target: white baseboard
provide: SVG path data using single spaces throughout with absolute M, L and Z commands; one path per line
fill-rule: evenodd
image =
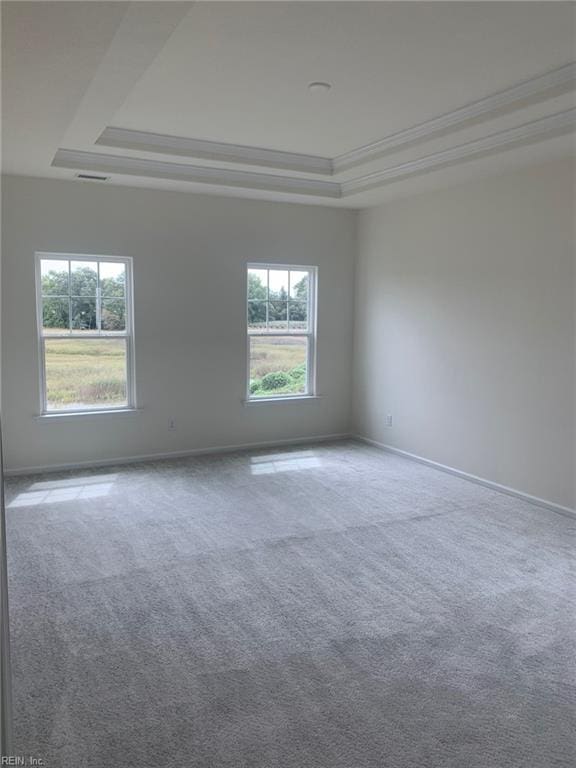
M 215 446 L 170 452 L 105 459 L 100 459 L 68 463 L 25 467 L 7 468 L 3 471 L 5 476 L 18 476 L 50 473 L 70 470 L 92 468 L 165 460 L 203 455 L 228 453 L 238 451 L 247 451 L 265 448 L 286 447 L 348 439 L 353 436 L 349 433 L 336 433 L 332 434 L 246 443 L 230 445 Z
M 348 433 L 333 433 L 333 434 L 255 442 L 229 445 L 215 446 L 178 451 L 67 463 L 4 469 L 5 476 L 16 476 L 51 473 L 70 470 L 102 467 L 190 457 L 195 456 L 255 450 L 264 448 L 287 447 L 340 440 L 353 439 L 380 449 L 426 465 L 461 478 L 520 499 L 561 514 L 576 515 L 576 510 L 555 503 L 443 464 L 360 435 Z
M 426 465 L 461 478 L 531 503 L 561 514 L 575 516 L 576 510 L 555 503 L 529 494 L 521 491 L 474 475 L 394 447 L 360 435 L 353 435 L 354 439 L 380 449 Z

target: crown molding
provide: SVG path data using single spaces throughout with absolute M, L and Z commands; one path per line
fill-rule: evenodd
M 83 151 L 66 149 L 58 149 L 52 163 L 53 167 L 76 169 L 87 171 L 103 171 L 116 174 L 158 178 L 206 184 L 238 187 L 330 198 L 341 198 L 341 185 L 332 181 L 302 178 L 220 168 L 198 166 Z
M 384 154 L 399 150 L 413 144 L 429 140 L 443 133 L 456 130 L 470 123 L 488 119 L 498 113 L 520 108 L 524 103 L 542 100 L 562 91 L 571 90 L 576 87 L 576 61 L 546 73 L 546 74 L 533 78 L 447 113 L 391 135 L 383 139 L 337 156 L 332 160 L 333 172 L 336 173 L 376 159 Z
M 576 126 L 576 108 L 554 114 L 516 127 L 491 134 L 485 137 L 425 156 L 341 183 L 342 198 L 364 191 L 406 178 L 404 177 L 420 174 L 506 148 L 540 140 L 575 130 Z
M 382 156 L 457 130 L 470 124 L 484 121 L 495 116 L 576 88 L 576 62 L 571 62 L 563 66 L 525 81 L 454 110 L 388 136 L 382 139 L 331 158 L 282 151 L 256 147 L 174 136 L 117 127 L 106 127 L 96 141 L 97 145 L 167 154 L 230 163 L 261 166 L 291 171 L 330 176 L 371 161 Z
M 98 145 L 191 157 L 223 162 L 229 162 L 263 166 L 294 171 L 332 176 L 332 162 L 329 158 L 248 146 L 181 137 L 116 127 L 106 127 L 95 143 Z
M 576 130 L 576 107 L 508 129 L 456 146 L 340 183 L 333 181 L 302 178 L 220 168 L 206 167 L 59 148 L 51 165 L 55 167 L 112 173 L 234 187 L 313 196 L 321 198 L 341 198 L 443 167 L 507 148 L 548 138 Z

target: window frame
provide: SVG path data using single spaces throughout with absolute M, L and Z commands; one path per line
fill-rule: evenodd
M 316 398 L 317 394 L 317 310 L 318 270 L 317 266 L 294 264 L 284 264 L 265 262 L 247 262 L 245 270 L 246 287 L 245 306 L 246 330 L 246 349 L 245 402 L 250 404 Z M 274 331 L 267 330 L 263 332 L 249 330 L 248 319 L 249 295 L 249 273 L 250 269 L 286 271 L 300 271 L 308 273 L 308 286 L 307 307 L 308 329 L 295 332 L 288 329 Z M 251 337 L 293 336 L 307 337 L 307 371 L 305 392 L 301 393 L 260 396 L 255 396 L 250 393 L 250 365 Z
M 36 312 L 39 372 L 39 395 L 40 415 L 48 417 L 106 414 L 115 412 L 136 411 L 135 363 L 134 352 L 134 313 L 133 290 L 133 257 L 94 254 L 90 253 L 70 253 L 38 251 L 35 255 Z M 125 295 L 125 313 L 126 327 L 124 331 L 105 332 L 99 331 L 88 333 L 74 334 L 72 330 L 67 334 L 45 334 L 43 324 L 43 303 L 41 273 L 41 264 L 43 260 L 58 260 L 70 262 L 78 261 L 112 262 L 124 264 L 126 272 Z M 109 339 L 120 338 L 125 340 L 126 348 L 126 404 L 106 407 L 88 406 L 81 409 L 49 409 L 47 401 L 45 339 L 52 338 L 61 339 Z

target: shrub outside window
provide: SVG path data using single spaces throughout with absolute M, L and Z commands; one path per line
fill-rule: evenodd
M 41 411 L 46 414 L 55 413 L 117 410 L 134 407 L 132 296 L 132 262 L 129 258 L 82 255 L 38 253 L 36 257 L 37 308 L 40 361 Z
M 248 284 L 247 297 L 248 363 L 248 399 L 254 401 L 269 398 L 287 398 L 315 395 L 316 310 L 317 268 L 311 267 L 249 264 L 247 274 Z

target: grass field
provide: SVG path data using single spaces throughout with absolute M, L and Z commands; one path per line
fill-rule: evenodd
M 87 339 L 81 340 L 69 339 L 46 339 L 45 344 L 47 403 L 49 409 L 68 409 L 88 406 L 95 407 L 123 406 L 127 404 L 126 387 L 126 348 L 124 339 Z
M 285 394 L 300 394 L 306 392 L 306 382 L 305 369 L 307 357 L 307 340 L 302 337 L 282 336 L 284 337 L 252 337 L 250 351 L 250 376 L 252 396 L 257 397 Z M 279 372 L 287 374 L 288 378 L 285 385 L 268 389 L 257 385 L 269 374 L 274 374 Z
M 45 340 L 47 405 L 50 410 L 61 410 L 85 407 L 100 407 L 121 406 L 127 404 L 126 382 L 126 349 L 124 339 L 111 338 L 95 339 L 62 338 Z M 285 394 L 297 394 L 306 392 L 306 378 L 305 371 L 307 355 L 306 338 L 285 336 L 271 338 L 253 337 L 251 341 L 250 378 L 252 385 L 252 395 L 258 397 Z M 274 386 L 268 386 L 271 382 L 265 376 L 283 374 L 273 380 Z

